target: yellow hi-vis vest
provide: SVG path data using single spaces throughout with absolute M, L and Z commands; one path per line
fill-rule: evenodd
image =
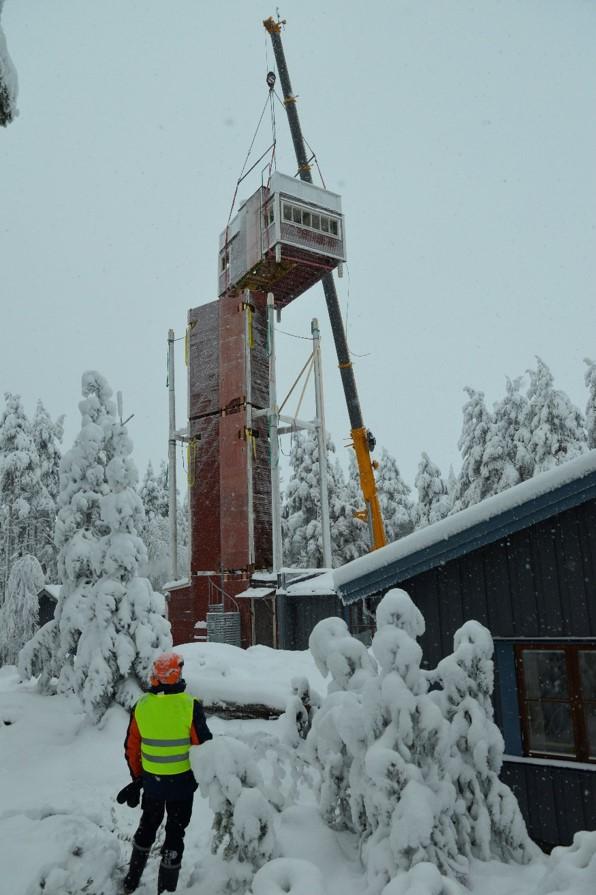
M 193 717 L 193 697 L 185 693 L 161 694 L 146 693 L 137 703 L 134 714 L 141 736 L 141 756 L 143 771 L 159 776 L 179 774 L 190 770 L 189 751 L 191 743 L 191 729 Z

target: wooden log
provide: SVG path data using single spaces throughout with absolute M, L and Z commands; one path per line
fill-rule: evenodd
M 246 704 L 241 704 L 230 702 L 219 701 L 212 703 L 203 703 L 203 707 L 207 716 L 214 716 L 229 720 L 234 719 L 243 720 L 254 719 L 273 720 L 279 717 L 283 712 L 283 710 L 275 707 L 260 703 Z

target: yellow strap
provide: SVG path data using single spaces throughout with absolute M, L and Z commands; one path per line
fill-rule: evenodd
M 187 443 L 187 476 L 188 486 L 192 488 L 195 484 L 195 473 L 196 459 L 198 446 L 197 439 L 193 438 Z
M 185 346 L 184 344 L 185 362 L 186 366 L 190 365 L 189 364 L 190 352 L 190 334 L 192 330 L 196 324 L 196 320 L 187 324 L 185 335 Z

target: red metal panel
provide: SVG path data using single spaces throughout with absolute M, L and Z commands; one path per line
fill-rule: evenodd
M 219 411 L 219 300 L 190 310 L 188 314 L 189 332 L 189 419 Z
M 245 342 L 246 319 L 242 298 L 237 295 L 229 295 L 220 299 L 219 358 L 219 408 L 225 410 L 233 408 L 243 404 L 246 397 L 246 375 Z
M 190 435 L 198 440 L 191 448 L 189 456 L 189 472 L 190 484 L 189 493 L 191 517 L 191 571 L 219 571 L 221 562 L 220 533 L 221 510 L 220 503 L 220 454 L 219 441 L 220 419 L 217 415 L 190 421 Z
M 168 604 L 168 617 L 171 625 L 173 642 L 174 645 L 192 641 L 195 621 L 195 614 L 190 586 L 185 588 L 178 588 L 172 591 Z
M 248 489 L 247 454 L 250 445 L 244 437 L 245 419 L 245 410 L 220 418 L 220 490 L 221 512 L 221 565 L 224 570 L 234 570 L 245 569 L 249 564 Z

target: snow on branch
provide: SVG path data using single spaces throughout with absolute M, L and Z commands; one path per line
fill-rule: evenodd
M 4 0 L 0 0 L 0 126 L 6 127 L 17 116 L 18 112 L 16 102 L 18 89 L 17 74 L 8 52 L 6 41 L 1 22 L 2 10 L 4 4 Z

